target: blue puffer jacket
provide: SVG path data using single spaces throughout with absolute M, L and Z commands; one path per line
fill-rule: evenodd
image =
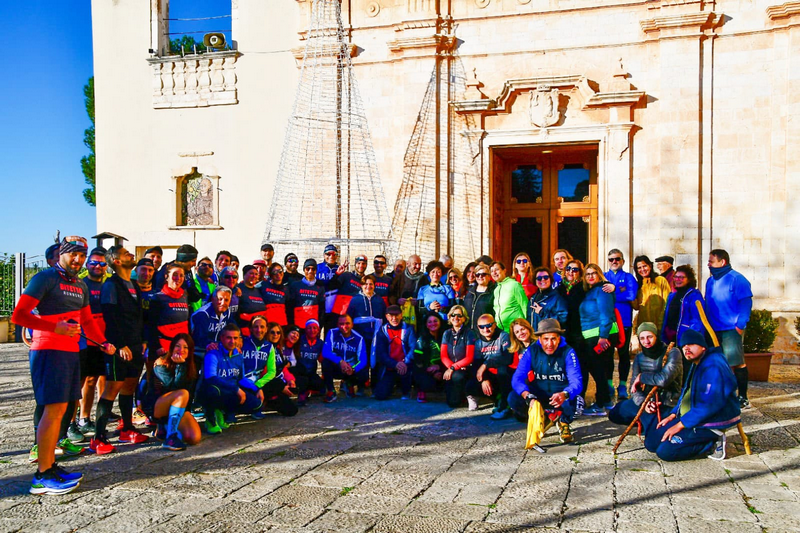
M 615 296 L 611 293 L 607 293 L 602 290 L 602 285 L 596 285 L 587 292 L 585 297 L 580 306 L 580 319 L 583 338 L 588 339 L 594 337 L 608 339 L 611 334 L 617 332 L 615 309 Z
M 533 394 L 536 399 L 543 400 L 558 392 L 567 391 L 572 399 L 582 394 L 582 383 L 581 368 L 574 350 L 567 344 L 563 336 L 559 345 L 553 355 L 547 355 L 538 340 L 528 347 L 521 358 L 512 379 L 512 387 L 515 392 L 520 395 L 525 391 Z M 529 372 L 533 373 L 533 380 L 529 380 Z
M 530 299 L 528 311 L 528 319 L 535 332 L 540 321 L 544 319 L 551 318 L 557 319 L 562 328 L 567 326 L 568 309 L 566 301 L 557 290 L 551 288 L 544 291 L 537 291 Z M 538 315 L 534 310 L 534 304 L 539 304 L 542 308 Z
M 698 363 L 690 366 L 686 382 L 691 384 L 690 410 L 680 417 L 680 407 L 687 389 L 685 385 L 677 404 L 672 411 L 679 419 L 687 429 L 701 428 L 723 430 L 736 425 L 740 422 L 740 408 L 737 396 L 737 384 L 733 373 L 723 353 L 720 348 L 713 348 L 708 350 Z

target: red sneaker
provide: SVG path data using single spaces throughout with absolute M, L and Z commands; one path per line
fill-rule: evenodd
M 335 392 L 331 391 L 330 391 L 328 392 L 327 392 L 325 397 L 324 399 L 324 403 L 331 403 L 336 401 L 337 400 L 337 396 Z
M 120 418 L 117 423 L 117 430 L 121 431 L 124 427 L 124 423 L 122 419 Z
M 426 397 L 426 393 L 424 392 L 418 392 L 417 397 L 417 402 L 421 403 L 425 403 L 427 402 Z
M 92 438 L 89 447 L 92 452 L 98 455 L 102 455 L 111 453 L 115 451 L 115 447 L 108 442 L 103 436 L 98 438 Z
M 128 442 L 133 444 L 137 444 L 145 442 L 148 440 L 148 437 L 142 434 L 135 430 L 121 430 L 119 437 L 119 442 Z

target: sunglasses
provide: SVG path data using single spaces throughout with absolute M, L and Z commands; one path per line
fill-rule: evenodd
M 95 266 L 106 267 L 107 263 L 104 261 L 99 261 L 91 260 L 87 262 L 88 267 L 89 266 Z
M 267 332 L 270 335 L 280 335 L 281 333 L 281 331 L 275 330 Z
M 595 276 L 599 275 L 598 274 L 597 272 L 591 271 L 587 271 L 585 274 L 586 277 Z
M 464 315 L 459 313 L 460 314 L 453 314 L 449 315 L 449 318 L 464 318 Z
M 377 260 L 372 263 L 375 265 L 385 265 L 388 263 L 385 261 L 377 261 Z
M 238 276 L 234 275 L 227 275 L 223 276 L 223 279 L 238 279 Z
M 576 267 L 566 267 L 565 271 L 572 272 L 580 272 L 580 268 Z
M 285 262 L 289 263 L 297 263 L 300 261 L 297 259 L 290 259 Z
M 483 272 L 479 273 L 476 273 L 475 276 L 476 278 L 481 277 L 487 277 L 488 275 L 487 273 Z
M 493 323 L 491 324 L 478 325 L 478 328 L 482 330 L 488 330 L 495 326 L 495 324 Z
M 306 267 L 302 270 L 307 271 L 315 271 L 316 269 L 316 267 L 310 266 L 308 267 Z
M 674 277 L 673 275 L 673 280 L 684 280 L 689 279 L 685 276 L 681 275 L 675 275 Z
M 198 265 L 198 267 L 203 268 L 212 268 L 212 264 L 206 263 L 202 263 Z
M 367 261 L 367 259 L 365 258 L 357 258 L 355 262 L 358 263 L 366 263 Z
M 536 279 L 538 281 L 542 281 L 549 280 L 550 278 L 550 276 L 537 276 Z
M 280 274 L 280 275 L 284 274 L 284 271 L 282 270 L 273 270 L 271 273 L 271 275 L 276 275 Z
M 332 252 L 325 252 L 324 256 L 325 255 L 327 256 L 330 255 L 336 255 L 337 253 L 338 252 L 334 252 L 330 251 Z
M 614 263 L 622 261 L 622 258 L 620 257 L 609 257 L 608 260 L 610 263 Z
M 527 264 L 529 260 L 522 258 L 516 260 L 516 264 Z

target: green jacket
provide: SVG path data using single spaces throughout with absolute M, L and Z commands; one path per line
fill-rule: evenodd
M 495 317 L 498 327 L 510 334 L 510 326 L 512 321 L 518 318 L 525 318 L 528 305 L 528 298 L 522 285 L 511 277 L 507 277 L 502 282 L 498 283 L 494 290 L 494 305 Z

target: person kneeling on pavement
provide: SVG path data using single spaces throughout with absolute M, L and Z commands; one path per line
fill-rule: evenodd
M 330 330 L 326 335 L 323 351 L 322 371 L 327 391 L 324 401 L 330 403 L 337 400 L 336 391 L 333 383 L 335 379 L 340 379 L 348 397 L 362 396 L 369 380 L 369 361 L 366 351 L 366 344 L 364 338 L 353 330 L 353 322 L 351 317 L 345 314 L 340 316 L 337 321 L 338 327 Z M 360 388 L 356 393 L 356 384 Z
M 653 414 L 658 410 L 663 417 L 677 404 L 680 394 L 682 379 L 682 357 L 679 348 L 673 348 L 667 355 L 667 346 L 658 337 L 656 325 L 650 322 L 644 322 L 637 328 L 637 334 L 642 351 L 635 358 L 632 371 L 631 398 L 618 403 L 608 414 L 609 420 L 614 423 L 627 426 L 634 420 L 645 398 L 655 386 L 658 390 L 645 408 L 645 412 Z
M 219 347 L 206 353 L 203 367 L 202 382 L 198 390 L 198 400 L 204 409 L 208 433 L 215 434 L 229 427 L 226 417 L 230 420 L 237 413 L 251 414 L 261 408 L 263 400 L 263 392 L 251 381 L 245 377 L 242 352 L 237 348 L 241 342 L 241 330 L 236 324 L 231 323 L 226 325 L 219 334 Z
M 692 363 L 678 402 L 671 414 L 659 422 L 656 416 L 649 414 L 642 418 L 645 429 L 645 448 L 665 461 L 679 461 L 706 455 L 712 459 L 721 460 L 725 458 L 726 439 L 723 431 L 740 423 L 740 409 L 737 397 L 737 385 L 735 377 L 721 348 L 708 348 L 704 336 L 695 330 L 687 330 L 678 338 L 685 358 Z
M 399 305 L 393 305 L 388 308 L 385 316 L 388 323 L 381 326 L 375 336 L 374 349 L 378 365 L 377 382 L 374 387 L 374 397 L 378 400 L 387 400 L 393 392 L 396 383 L 399 379 L 401 389 L 402 399 L 409 399 L 412 385 L 412 364 L 416 342 L 413 328 L 404 323 L 402 319 L 402 311 Z
M 581 370 L 576 353 L 562 337 L 564 332 L 556 319 L 544 319 L 539 322 L 536 333 L 538 340 L 529 346 L 520 359 L 516 370 L 512 378 L 512 391 L 509 395 L 508 402 L 516 417 L 521 420 L 527 420 L 530 403 L 535 401 L 540 403 L 546 415 L 541 420 L 541 435 L 547 430 L 554 420 L 558 422 L 561 443 L 573 442 L 574 438 L 570 426 L 575 414 L 577 399 L 582 390 Z M 545 424 L 545 419 L 549 419 L 549 423 Z
M 511 378 L 512 370 L 508 367 L 513 361 L 513 355 L 509 352 L 510 346 L 509 334 L 498 328 L 493 316 L 489 314 L 479 316 L 477 323 L 479 336 L 475 343 L 475 360 L 478 366 L 475 379 L 468 380 L 466 387 L 467 394 L 473 396 L 483 395 L 493 399 L 494 406 L 491 418 L 497 420 L 506 418 L 512 415 L 507 402 L 508 396 L 511 390 Z

